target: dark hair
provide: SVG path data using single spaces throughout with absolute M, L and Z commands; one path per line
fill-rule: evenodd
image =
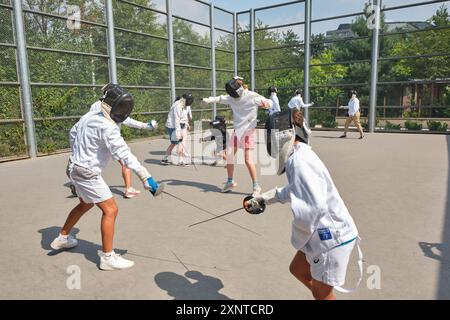
M 296 96 L 297 95 L 299 94 L 303 96 L 303 90 L 301 89 L 297 89 L 295 92 Z
M 268 94 L 270 97 L 271 93 L 275 93 L 274 92 L 276 93 L 278 91 L 276 87 L 274 86 L 270 86 L 268 89 Z

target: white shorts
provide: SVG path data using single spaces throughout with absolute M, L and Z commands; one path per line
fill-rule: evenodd
M 311 275 L 313 279 L 334 287 L 341 287 L 345 282 L 347 267 L 352 251 L 357 241 L 355 238 L 352 242 L 336 247 L 317 256 L 313 257 L 306 255 L 306 258 L 310 266 Z
M 99 203 L 109 199 L 113 197 L 109 187 L 100 175 L 96 173 L 89 169 L 80 167 L 74 165 L 70 171 L 69 176 L 72 182 L 75 187 L 77 194 L 84 202 L 89 203 Z

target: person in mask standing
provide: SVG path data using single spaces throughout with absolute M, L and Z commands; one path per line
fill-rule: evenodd
M 308 103 L 310 104 L 304 104 L 302 96 L 303 92 L 300 88 L 295 91 L 295 96 L 291 98 L 288 104 L 288 108 L 291 109 L 295 109 L 295 108 L 303 112 L 304 112 L 303 108 L 304 109 L 314 106 L 314 102 Z M 306 119 L 304 119 L 304 122 L 303 127 L 306 131 L 308 135 L 309 136 L 312 132 L 309 127 L 307 121 L 306 123 Z M 309 140 L 305 142 L 309 144 Z
M 257 174 L 255 165 L 253 161 L 251 152 L 255 147 L 257 116 L 258 108 L 268 109 L 274 106 L 272 101 L 248 89 L 247 85 L 243 84 L 243 78 L 239 77 L 235 77 L 226 83 L 225 89 L 228 94 L 215 97 L 202 98 L 203 103 L 217 103 L 229 105 L 233 112 L 233 117 L 234 131 L 231 137 L 231 141 L 228 145 L 227 156 L 227 172 L 228 178 L 224 185 L 222 192 L 229 192 L 238 184 L 233 180 L 234 168 L 234 157 L 238 149 L 244 149 L 245 163 L 249 172 L 253 185 L 252 191 L 255 195 L 261 193 L 261 188 L 257 180 Z
M 77 240 L 69 234 L 71 230 L 83 215 L 95 205 L 102 211 L 101 227 L 102 245 L 102 252 L 100 256 L 100 270 L 116 270 L 129 268 L 134 265 L 133 261 L 125 259 L 120 255 L 115 253 L 113 249 L 114 226 L 118 211 L 117 205 L 108 186 L 101 176 L 101 172 L 106 166 L 110 158 L 122 161 L 126 166 L 134 171 L 143 183 L 145 189 L 149 190 L 154 196 L 158 196 L 164 189 L 164 184 L 159 185 L 131 152 L 120 133 L 119 124 L 128 118 L 134 106 L 134 101 L 132 95 L 116 84 L 107 86 L 104 95 L 101 99 L 101 112 L 88 112 L 70 129 L 70 144 L 72 152 L 69 161 L 66 172 L 76 189 L 79 199 L 78 205 L 71 210 L 64 225 L 61 229 L 59 236 L 55 238 L 51 244 L 52 249 L 56 250 L 72 248 L 78 244 Z
M 140 191 L 132 187 L 131 180 L 132 170 L 127 167 L 121 160 L 118 161 L 122 168 L 122 175 L 125 185 L 125 189 L 124 198 L 129 199 L 139 195 Z M 148 130 L 152 131 L 157 129 L 158 123 L 154 120 L 149 121 L 151 122 L 146 123 L 136 120 L 130 117 L 128 117 L 118 126 L 122 125 L 126 126 L 130 128 Z M 96 113 L 101 112 L 101 101 L 96 101 L 90 108 L 90 112 L 94 112 Z M 102 88 L 103 94 L 113 86 L 113 84 L 108 84 Z M 76 193 L 72 188 L 72 192 L 76 197 Z
M 183 141 L 183 135 L 185 139 L 187 136 L 188 115 L 189 111 L 187 108 L 193 103 L 194 99 L 193 95 L 189 92 L 185 92 L 181 97 L 177 98 L 171 107 L 167 117 L 166 126 L 167 134 L 169 135 L 170 143 L 169 147 L 166 149 L 166 153 L 160 163 L 163 165 L 170 165 L 169 157 L 172 153 L 173 149 L 177 146 L 177 153 L 179 157 L 179 161 L 178 165 L 186 165 L 183 160 L 184 157 L 187 153 L 184 146 Z
M 357 97 L 357 91 L 355 90 L 351 90 L 348 94 L 349 100 L 350 98 L 348 105 L 346 106 L 341 106 L 338 108 L 343 109 L 348 109 L 348 116 L 345 123 L 344 133 L 339 137 L 342 138 L 346 138 L 347 136 L 348 128 L 351 122 L 353 122 L 357 128 L 358 132 L 359 130 L 360 135 L 359 139 L 363 139 L 364 137 L 363 131 L 362 127 L 360 123 L 360 107 L 359 100 Z
M 272 116 L 270 123 L 277 134 L 267 133 L 268 140 L 267 144 L 269 154 L 276 159 L 275 172 L 279 175 L 286 173 L 288 184 L 283 187 L 270 190 L 256 197 L 245 197 L 243 204 L 245 210 L 252 214 L 259 214 L 263 212 L 267 205 L 279 202 L 283 203 L 290 202 L 291 209 L 294 217 L 292 224 L 291 243 L 297 251 L 289 267 L 290 272 L 311 291 L 315 299 L 336 299 L 333 290 L 349 293 L 355 290 L 344 289 L 340 286 L 344 285 L 349 258 L 354 247 L 358 247 L 360 276 L 357 287 L 362 279 L 362 265 L 363 257 L 359 245 L 358 230 L 327 169 L 315 152 L 306 143 L 309 137 L 303 127 L 304 119 L 300 110 L 294 108 Z
M 276 87 L 274 86 L 272 86 L 268 88 L 268 94 L 271 101 L 272 99 L 273 105 L 268 111 L 269 116 L 275 112 L 280 112 L 281 110 L 279 103 L 279 98 L 278 100 L 277 93 L 278 91 Z

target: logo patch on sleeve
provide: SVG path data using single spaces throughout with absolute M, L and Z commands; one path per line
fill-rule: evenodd
M 327 240 L 333 239 L 329 228 L 321 228 L 317 230 L 319 231 L 318 232 L 319 236 L 322 241 Z

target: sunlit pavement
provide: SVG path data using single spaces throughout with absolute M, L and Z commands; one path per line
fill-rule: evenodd
M 104 272 L 99 270 L 97 251 L 101 249 L 100 224 L 100 211 L 95 207 L 81 219 L 74 232 L 79 240 L 79 246 L 64 252 L 52 252 L 49 246 L 69 212 L 79 201 L 71 196 L 65 171 L 68 154 L 63 154 L 0 164 L 0 251 L 2 255 L 0 266 L 0 299 L 312 299 L 309 291 L 289 274 L 288 267 L 295 252 L 290 243 L 290 227 L 292 216 L 288 205 L 272 205 L 260 216 L 250 216 L 242 211 L 206 223 L 189 228 L 194 223 L 213 216 L 207 212 L 217 215 L 239 207 L 244 196 L 251 191 L 251 182 L 244 164 L 236 166 L 235 178 L 239 185 L 232 194 L 220 194 L 220 189 L 227 176 L 224 167 L 214 167 L 197 163 L 196 167 L 160 166 L 159 161 L 168 144 L 167 140 L 157 139 L 130 143 L 131 150 L 146 166 L 155 178 L 166 182 L 168 192 L 190 203 L 186 203 L 166 194 L 155 199 L 145 192 L 135 199 L 123 199 L 124 188 L 119 165 L 112 160 L 103 176 L 112 189 L 119 207 L 114 244 L 116 250 L 135 262 L 135 267 L 126 271 Z M 449 157 L 449 137 L 444 135 L 389 134 L 367 134 L 362 141 L 354 131 L 345 139 L 337 139 L 341 132 L 313 131 L 312 146 L 328 168 L 340 193 L 356 222 L 362 238 L 361 246 L 365 256 L 364 277 L 358 290 L 352 294 L 338 294 L 338 299 L 450 299 L 450 260 Z M 285 184 L 285 176 L 262 175 L 260 181 L 264 190 Z M 347 274 L 347 287 L 353 287 L 358 277 L 358 269 L 354 252 Z M 142 190 L 140 181 L 133 175 L 133 186 Z M 73 277 L 79 275 L 80 289 Z

